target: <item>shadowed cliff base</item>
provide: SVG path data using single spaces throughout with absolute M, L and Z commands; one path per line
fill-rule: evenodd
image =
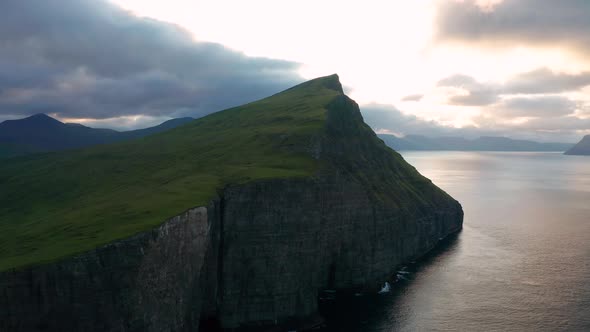
M 231 329 L 308 320 L 318 314 L 318 295 L 321 290 L 377 289 L 395 273 L 395 267 L 417 259 L 434 248 L 440 240 L 461 229 L 464 214 L 459 203 L 420 174 L 380 140 L 363 121 L 357 104 L 343 93 L 337 75 L 312 80 L 260 101 L 214 114 L 169 131 L 134 141 L 32 158 L 14 159 L 0 166 L 0 180 L 7 184 L 0 192 L 1 240 L 0 267 L 7 271 L 0 274 L 0 325 L 0 329 L 12 331 L 48 330 L 123 331 L 198 330 L 201 323 Z
M 365 288 L 343 289 L 336 290 L 328 289 L 321 290 L 318 297 L 319 313 L 308 317 L 303 317 L 296 319 L 291 319 L 281 322 L 263 322 L 259 325 L 245 326 L 231 330 L 237 332 L 272 332 L 295 331 L 355 332 L 360 331 L 373 321 L 378 322 L 383 320 L 379 317 L 387 315 L 386 309 L 390 307 L 391 303 L 408 284 L 412 282 L 413 276 L 436 259 L 443 258 L 457 247 L 461 231 L 459 230 L 443 239 L 431 250 L 421 257 L 405 265 L 398 266 L 394 269 L 395 273 L 382 283 L 388 282 L 391 286 L 387 293 L 379 293 L 379 288 Z M 200 331 L 217 332 L 225 331 L 216 317 L 208 317 L 201 320 Z
M 460 241 L 461 230 L 448 236 L 439 242 L 439 244 L 425 255 L 411 263 L 397 267 L 395 275 L 390 279 L 391 289 L 386 293 L 380 294 L 376 292 L 341 292 L 337 294 L 331 300 L 320 302 L 320 312 L 324 320 L 319 330 L 325 332 L 357 332 L 369 328 L 373 322 L 381 322 L 389 314 L 388 310 L 393 306 L 406 287 L 413 282 L 413 276 L 421 271 L 435 260 L 443 259 L 448 255 L 455 251 Z

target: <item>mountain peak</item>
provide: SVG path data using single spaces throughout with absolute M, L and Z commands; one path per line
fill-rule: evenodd
M 22 121 L 40 123 L 56 123 L 63 124 L 63 123 L 56 119 L 44 113 L 38 113 L 20 120 Z
M 336 73 L 331 75 L 318 78 L 316 80 L 321 83 L 322 86 L 327 88 L 333 90 L 337 91 L 341 93 L 345 93 L 343 91 L 342 84 L 340 83 L 338 73 L 337 75 Z
M 55 120 L 54 118 L 44 113 L 36 113 L 38 114 L 34 114 L 24 119 L 50 119 Z
M 64 124 L 58 120 L 51 117 L 43 113 L 38 113 L 25 118 L 12 120 L 7 120 L 1 123 L 0 124 L 3 129 L 11 128 L 15 129 L 22 128 L 30 129 L 44 127 L 54 127 L 63 126 Z
M 332 74 L 332 75 L 320 77 L 304 82 L 282 92 L 288 92 L 307 89 L 316 91 L 324 89 L 332 90 L 337 92 L 341 94 L 345 94 L 344 93 L 342 86 L 339 80 L 339 76 L 336 74 Z

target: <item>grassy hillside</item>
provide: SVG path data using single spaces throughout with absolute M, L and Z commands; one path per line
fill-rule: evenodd
M 323 126 L 326 115 L 326 105 L 342 91 L 336 75 L 310 81 L 263 100 L 210 115 L 169 131 L 132 141 L 78 150 L 11 159 L 0 164 L 0 270 L 46 262 L 91 249 L 97 246 L 156 226 L 166 219 L 192 207 L 207 204 L 217 191 L 230 183 L 241 183 L 256 179 L 309 176 L 315 172 L 318 166 L 316 161 L 305 151 L 313 137 Z
M 33 148 L 34 147 L 20 145 L 4 143 L 0 143 L 0 159 L 9 158 L 40 152 Z

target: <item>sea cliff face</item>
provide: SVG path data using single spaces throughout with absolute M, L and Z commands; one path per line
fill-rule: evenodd
M 434 210 L 425 210 L 417 214 L 392 208 L 371 200 L 370 193 L 363 186 L 336 178 L 329 179 L 320 178 L 307 180 L 278 180 L 228 187 L 221 198 L 207 208 L 194 209 L 170 220 L 157 229 L 57 263 L 0 274 L 0 331 L 199 331 L 199 320 L 215 320 L 224 328 L 258 325 L 270 325 L 290 319 L 309 317 L 318 311 L 318 292 L 325 289 L 376 289 L 392 276 L 397 266 L 415 259 L 429 251 L 443 238 L 461 229 L 462 211 L 459 205 L 450 201 Z
M 324 289 L 340 289 L 361 288 L 376 289 L 392 276 L 397 266 L 415 259 L 432 249 L 441 239 L 461 228 L 462 211 L 459 206 L 451 203 L 439 206 L 438 209 L 417 214 L 389 207 L 374 200 L 364 186 L 339 179 L 316 179 L 307 181 L 271 181 L 227 189 L 224 195 L 223 244 L 221 252 L 222 274 L 219 285 L 219 298 L 218 317 L 224 327 L 233 328 L 245 323 L 265 325 L 290 318 L 310 316 L 316 312 L 318 292 Z
M 0 273 L 0 331 L 207 331 L 210 323 L 228 329 L 257 325 L 269 325 L 310 316 L 317 312 L 319 292 L 326 289 L 376 289 L 395 272 L 399 265 L 416 259 L 435 247 L 440 240 L 462 228 L 463 214 L 460 204 L 421 175 L 398 154 L 386 147 L 363 121 L 356 102 L 341 94 L 328 103 L 324 128 L 301 146 L 287 147 L 312 156 L 321 164 L 320 171 L 309 177 L 260 180 L 225 186 L 208 206 L 190 210 L 166 222 L 158 228 L 59 262 Z M 289 137 L 281 137 L 276 144 L 289 144 Z M 327 81 L 341 91 L 338 79 Z
M 37 266 L 16 271 L 8 271 L 0 274 L 0 331 L 179 331 L 198 318 L 200 299 L 199 275 L 204 262 L 210 237 L 210 227 L 206 208 L 202 207 L 190 210 L 167 221 L 158 228 L 56 263 Z M 190 317 L 197 311 L 197 318 Z
M 343 95 L 329 105 L 325 132 L 311 145 L 316 157 L 326 163 L 325 170 L 313 178 L 301 180 L 273 180 L 225 188 L 222 198 L 222 213 L 221 276 L 219 280 L 217 316 L 224 328 L 234 328 L 246 323 L 263 325 L 298 317 L 310 316 L 316 312 L 318 292 L 324 289 L 377 288 L 391 277 L 397 266 L 415 259 L 431 250 L 439 241 L 462 228 L 463 213 L 460 204 L 422 177 L 398 155 L 385 146 L 363 122 L 357 104 Z

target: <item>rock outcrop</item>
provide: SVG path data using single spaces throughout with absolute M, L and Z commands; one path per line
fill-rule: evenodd
M 86 253 L 51 264 L 42 265 L 15 271 L 8 271 L 0 274 L 0 331 L 179 331 L 190 327 L 190 322 L 197 320 L 200 309 L 201 288 L 199 284 L 199 277 L 211 239 L 211 227 L 206 207 L 199 207 L 172 218 L 156 229 L 116 242 Z M 196 318 L 190 317 L 196 313 Z
M 582 140 L 573 147 L 564 153 L 567 155 L 590 155 L 590 135 L 586 135 Z
M 341 93 L 328 104 L 324 128 L 309 141 L 309 146 L 297 147 L 317 160 L 323 166 L 312 177 L 262 180 L 226 186 L 208 206 L 193 209 L 166 222 L 159 228 L 56 263 L 0 273 L 0 330 L 5 331 L 198 331 L 200 322 L 208 321 L 228 329 L 257 325 L 270 325 L 311 316 L 318 312 L 318 292 L 327 289 L 376 289 L 396 271 L 396 267 L 424 255 L 447 236 L 462 229 L 463 214 L 460 204 L 421 175 L 381 141 L 363 121 L 357 104 Z M 342 91 L 336 76 L 325 81 L 326 86 Z

